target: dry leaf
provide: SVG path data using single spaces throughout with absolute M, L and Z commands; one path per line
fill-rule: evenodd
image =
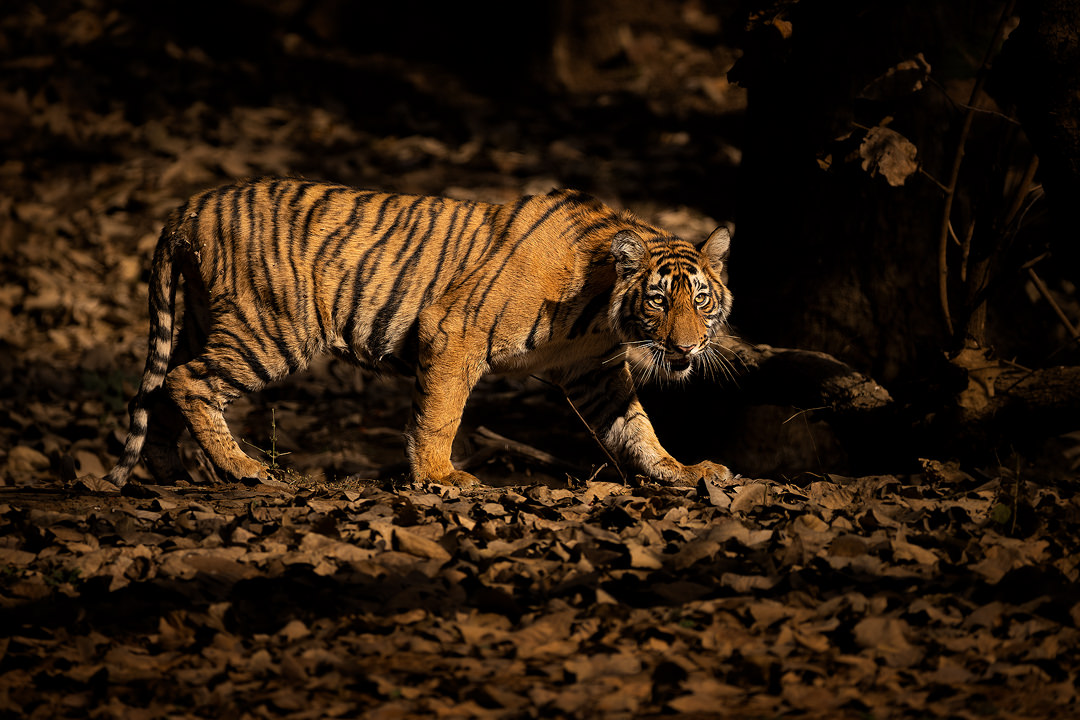
M 862 169 L 874 176 L 881 174 L 891 186 L 898 187 L 904 185 L 907 178 L 919 169 L 916 161 L 917 147 L 898 132 L 882 126 L 875 126 L 868 131 L 859 148 L 859 154 L 862 159 Z
M 910 644 L 907 638 L 908 624 L 900 618 L 873 616 L 865 618 L 855 625 L 853 632 L 855 640 L 861 647 L 873 650 L 881 655 L 891 667 L 907 667 L 917 662 L 922 656 L 922 651 Z
M 762 483 L 756 483 L 738 487 L 732 500 L 729 509 L 733 512 L 740 512 L 744 513 L 748 512 L 756 507 L 767 504 L 768 492 L 767 486 Z
M 92 475 L 84 475 L 77 478 L 74 484 L 77 487 L 90 492 L 97 493 L 118 493 L 121 489 L 103 477 Z

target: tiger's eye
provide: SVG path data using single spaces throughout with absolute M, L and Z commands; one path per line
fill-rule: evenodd
M 651 307 L 658 310 L 662 310 L 665 305 L 665 297 L 661 294 L 652 294 L 647 297 L 646 302 Z
M 708 303 L 709 297 L 709 293 L 703 292 L 698 294 L 695 298 L 695 304 L 698 306 L 703 306 Z

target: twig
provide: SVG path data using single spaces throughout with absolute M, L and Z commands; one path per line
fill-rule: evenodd
M 939 188 L 943 193 L 948 191 L 948 188 L 938 180 L 933 175 L 928 172 L 920 165 L 918 169 L 918 172 Z
M 607 466 L 607 463 L 603 463 L 597 467 L 593 473 L 586 481 L 586 485 L 592 483 L 602 470 L 603 471 Z
M 812 408 L 799 409 L 780 424 L 785 425 L 789 422 L 797 417 L 806 415 L 817 410 L 824 410 L 828 409 L 826 405 Z
M 1050 252 L 1046 251 L 1035 257 L 1025 262 L 1021 267 L 1021 269 L 1026 270 L 1034 266 L 1046 258 L 1050 256 Z
M 785 425 L 793 419 L 798 417 L 802 420 L 806 435 L 809 440 L 815 456 L 818 466 L 827 478 L 828 473 L 824 468 L 824 464 L 821 459 L 820 453 L 812 431 L 809 424 L 807 415 L 815 410 L 828 409 L 824 407 L 801 409 L 780 424 Z
M 1040 295 L 1047 301 L 1065 328 L 1066 328 L 1073 340 L 1080 340 L 1080 329 L 1073 325 L 1060 306 L 1053 297 L 1049 289 L 1033 267 L 1028 267 L 1027 272 L 1029 277 L 1032 281 Z
M 951 97 L 947 89 L 938 81 L 932 77 L 927 77 L 928 85 L 935 87 L 952 107 L 970 111 L 991 116 L 1018 127 L 1022 125 L 1017 119 L 999 111 L 988 108 L 977 107 L 972 105 L 959 102 Z
M 276 414 L 276 408 L 271 408 L 272 412 L 270 443 L 270 449 L 261 448 L 245 439 L 241 439 L 244 443 L 263 454 L 270 459 L 269 469 L 272 470 L 282 469 L 277 462 L 277 459 L 286 455 L 291 454 L 291 451 L 281 452 L 277 451 L 277 437 Z
M 591 426 L 578 410 L 564 388 L 557 384 L 536 375 L 530 375 L 535 379 L 545 384 L 559 389 L 575 414 L 584 425 L 593 439 L 604 453 L 618 473 L 624 485 L 628 483 L 627 476 L 619 464 L 599 438 Z

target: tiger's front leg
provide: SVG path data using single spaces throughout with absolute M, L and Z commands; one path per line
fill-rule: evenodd
M 407 452 L 414 481 L 471 487 L 479 484 L 478 479 L 469 473 L 455 469 L 451 462 L 452 444 L 459 428 L 464 407 L 470 392 L 482 373 L 480 361 L 469 361 L 468 345 L 464 338 L 453 341 L 436 327 L 425 335 L 423 320 L 421 326 L 421 339 L 413 398 L 412 415 L 405 434 Z
M 616 368 L 595 370 L 576 377 L 563 384 L 569 398 L 610 452 L 628 470 L 636 471 L 650 479 L 672 485 L 693 486 L 703 478 L 724 483 L 734 476 L 726 466 L 708 461 L 689 466 L 679 462 L 663 448 L 645 411 L 636 397 L 628 368 L 624 364 Z

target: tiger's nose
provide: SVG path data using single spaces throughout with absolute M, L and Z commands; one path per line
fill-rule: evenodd
M 679 352 L 684 355 L 689 355 L 694 349 L 696 345 L 691 345 L 675 344 L 675 349 Z

